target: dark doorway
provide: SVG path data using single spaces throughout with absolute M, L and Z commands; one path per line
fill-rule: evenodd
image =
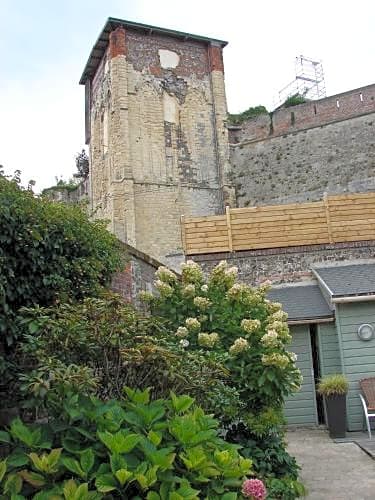
M 313 369 L 315 386 L 316 388 L 321 377 L 320 363 L 318 342 L 317 325 L 315 324 L 309 324 L 311 348 L 312 353 Z M 316 392 L 316 400 L 318 419 L 318 424 L 325 424 L 325 416 L 323 399 L 321 395 Z

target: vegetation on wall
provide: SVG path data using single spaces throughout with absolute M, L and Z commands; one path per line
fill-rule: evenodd
M 261 105 L 260 105 L 255 107 L 251 107 L 244 111 L 240 113 L 236 114 L 232 114 L 228 113 L 228 124 L 235 125 L 239 125 L 245 121 L 256 117 L 263 114 L 268 114 L 267 108 Z
M 294 95 L 287 98 L 283 105 L 283 107 L 290 107 L 305 103 L 307 102 L 306 98 L 304 96 L 297 94 Z
M 60 179 L 58 180 L 56 177 L 56 184 L 42 190 L 42 195 L 47 195 L 52 191 L 61 191 L 66 190 L 64 191 L 70 192 L 74 191 L 77 189 L 79 182 L 75 179 L 70 179 L 67 181 Z

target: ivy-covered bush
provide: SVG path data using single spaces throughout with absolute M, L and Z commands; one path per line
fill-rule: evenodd
M 155 284 L 159 294 L 155 296 L 145 291 L 141 295 L 141 299 L 149 303 L 153 314 L 158 315 L 167 320 L 173 339 L 188 351 L 198 351 L 206 353 L 208 357 L 217 352 L 230 373 L 230 384 L 238 390 L 241 401 L 244 405 L 239 416 L 243 421 L 268 408 L 281 408 L 286 397 L 299 388 L 301 380 L 301 375 L 295 364 L 296 355 L 286 349 L 291 338 L 286 321 L 287 317 L 280 304 L 270 302 L 266 297 L 268 285 L 253 288 L 245 284 L 237 282 L 237 268 L 228 266 L 225 261 L 219 263 L 206 278 L 198 263 L 189 260 L 182 268 L 182 280 L 177 279 L 174 273 L 165 268 L 159 268 Z
M 91 221 L 80 207 L 52 202 L 42 197 L 35 196 L 32 191 L 21 187 L 18 173 L 12 180 L 0 173 L 0 348 L 6 349 L 15 342 L 19 332 L 16 320 L 20 307 L 39 305 L 48 306 L 59 301 L 81 299 L 86 296 L 95 295 L 102 286 L 108 283 L 112 275 L 121 265 L 121 251 L 116 238 L 107 231 L 103 221 Z
M 148 390 L 142 392 L 126 388 L 127 399 L 103 403 L 94 398 L 75 397 L 64 401 L 64 409 L 58 418 L 42 425 L 27 426 L 19 419 L 12 422 L 8 432 L 0 431 L 0 441 L 7 443 L 10 449 L 8 456 L 0 464 L 0 488 L 5 498 L 44 500 L 79 500 L 107 498 L 124 498 L 156 500 L 192 500 L 203 498 L 214 500 L 232 500 L 244 498 L 241 492 L 242 487 L 245 494 L 257 487 L 259 491 L 265 491 L 262 482 L 245 478 L 252 473 L 250 459 L 242 458 L 235 445 L 228 444 L 218 436 L 218 422 L 193 405 L 194 401 L 191 397 L 171 394 L 170 398 L 152 401 Z

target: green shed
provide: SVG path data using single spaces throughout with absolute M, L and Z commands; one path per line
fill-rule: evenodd
M 349 381 L 350 387 L 347 399 L 347 408 L 348 416 L 347 427 L 350 432 L 363 429 L 363 412 L 359 397 L 359 381 L 364 378 L 375 376 L 375 261 L 357 262 L 350 261 L 317 266 L 312 270 L 316 281 L 281 285 L 272 288 L 269 295 L 270 300 L 281 302 L 289 317 L 288 321 L 292 337 L 291 350 L 297 354 L 297 365 L 303 374 L 303 383 L 300 391 L 287 399 L 285 406 L 285 417 L 289 425 L 296 426 L 324 424 L 326 420 L 323 402 L 316 391 L 317 382 L 323 376 L 334 373 L 344 373 Z M 365 340 L 359 333 L 362 325 L 366 325 L 367 336 Z

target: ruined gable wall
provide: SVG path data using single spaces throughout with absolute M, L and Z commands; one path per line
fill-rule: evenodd
M 183 259 L 180 231 L 180 216 L 221 213 L 225 202 L 230 202 L 231 191 L 227 177 L 229 169 L 229 152 L 227 132 L 225 126 L 226 106 L 221 48 L 190 40 L 185 41 L 164 36 L 145 34 L 120 28 L 111 34 L 110 46 L 94 78 L 92 87 L 91 142 L 92 208 L 100 207 L 97 214 L 111 218 L 111 228 L 120 239 L 169 264 Z M 125 42 L 113 58 L 113 45 L 118 44 L 123 35 Z M 224 201 L 223 191 L 228 195 Z
M 239 207 L 267 204 L 312 201 L 321 199 L 324 193 L 360 192 L 375 189 L 375 84 L 357 90 L 296 106 L 275 111 L 272 116 L 262 115 L 245 123 L 240 130 L 231 132 L 231 160 L 233 168 L 233 180 L 237 188 L 237 201 Z

